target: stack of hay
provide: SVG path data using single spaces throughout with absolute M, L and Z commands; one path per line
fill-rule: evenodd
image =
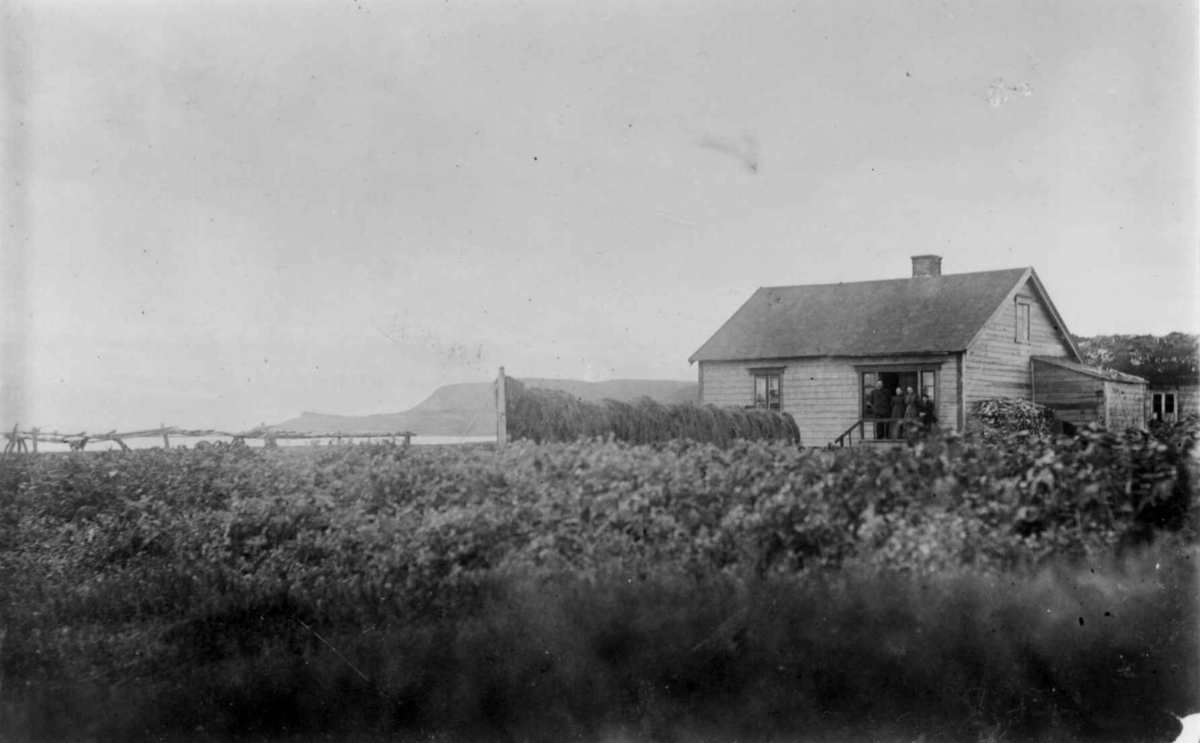
M 512 439 L 528 439 L 538 442 L 563 441 L 610 436 L 614 439 L 636 444 L 643 444 L 682 439 L 725 445 L 736 439 L 765 440 L 785 440 L 799 445 L 800 433 L 797 424 L 790 414 L 764 410 L 747 410 L 689 403 L 664 404 L 645 397 L 633 403 L 605 399 L 599 403 L 588 402 L 562 391 L 530 388 L 515 379 L 507 378 L 507 431 Z

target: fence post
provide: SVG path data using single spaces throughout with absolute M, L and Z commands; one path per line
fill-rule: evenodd
M 167 429 L 164 424 L 160 422 L 160 426 L 162 430 L 162 436 L 164 444 L 164 448 L 170 448 L 170 443 L 168 434 Z
M 500 367 L 495 386 L 496 418 L 497 422 L 497 445 L 501 447 L 505 446 L 507 442 L 507 410 L 506 377 L 504 367 Z
M 32 433 L 32 450 L 35 455 L 38 451 L 38 436 L 40 432 L 40 428 L 34 427 L 36 428 L 31 429 Z
M 15 451 L 15 443 L 18 432 L 19 423 L 14 425 L 13 432 L 9 435 L 4 451 L 5 456 L 11 451 Z

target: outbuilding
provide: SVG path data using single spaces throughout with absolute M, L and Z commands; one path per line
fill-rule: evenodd
M 1096 423 L 1112 430 L 1143 427 L 1146 421 L 1147 382 L 1142 378 L 1112 370 L 1094 368 L 1062 358 L 1037 356 L 1032 358 L 1032 372 L 1033 400 L 1054 410 L 1057 418 L 1079 426 Z

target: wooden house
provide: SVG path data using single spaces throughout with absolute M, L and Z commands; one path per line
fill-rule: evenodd
M 1170 384 L 1151 385 L 1147 392 L 1147 420 L 1165 422 L 1176 422 L 1190 415 L 1200 415 L 1200 384 L 1194 383 Z
M 911 387 L 935 401 L 940 427 L 964 431 L 971 405 L 983 399 L 1014 398 L 1039 401 L 1034 379 L 1044 379 L 1044 399 L 1052 408 L 1056 397 L 1078 423 L 1087 417 L 1116 425 L 1144 425 L 1120 396 L 1145 394 L 1144 380 L 1096 378 L 1098 371 L 1083 365 L 1078 347 L 1032 267 L 942 276 L 940 256 L 913 256 L 911 278 L 832 284 L 760 288 L 688 361 L 698 364 L 700 393 L 703 403 L 777 409 L 794 415 L 806 445 L 845 441 L 847 432 L 858 430 L 873 439 L 867 402 L 877 380 L 889 389 Z M 1105 400 L 1098 405 L 1095 398 L 1097 380 Z M 1092 407 L 1086 409 L 1076 397 L 1086 394 Z M 1063 398 L 1072 384 L 1080 389 Z

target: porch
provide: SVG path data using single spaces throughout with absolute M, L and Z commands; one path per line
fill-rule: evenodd
M 896 418 L 879 419 L 872 418 L 860 418 L 829 444 L 830 447 L 840 447 L 865 445 L 883 447 L 888 447 L 906 444 L 926 429 L 922 424 L 912 419 Z

